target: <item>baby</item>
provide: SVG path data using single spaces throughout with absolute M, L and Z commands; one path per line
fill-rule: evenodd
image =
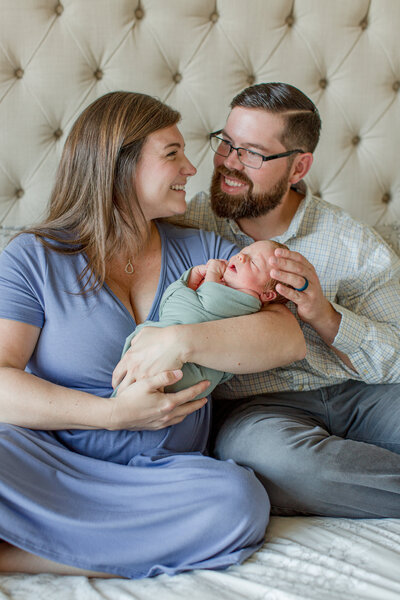
M 277 282 L 269 276 L 268 258 L 274 255 L 274 250 L 279 247 L 287 248 L 287 246 L 271 240 L 266 240 L 254 243 L 242 249 L 240 253 L 236 254 L 228 261 L 213 259 L 206 264 L 193 267 L 189 272 L 187 283 L 188 287 L 196 291 L 203 282 L 213 282 L 221 284 L 248 294 L 260 300 L 262 304 L 267 302 L 286 303 L 287 299 L 274 290 Z
M 246 247 L 227 261 L 212 259 L 207 264 L 194 267 L 185 272 L 180 278 L 166 289 L 160 303 L 158 322 L 147 321 L 137 326 L 135 330 L 126 340 L 122 355 L 130 348 L 131 340 L 145 326 L 164 327 L 175 324 L 184 324 L 201 322 L 250 314 L 258 312 L 264 303 L 284 303 L 288 301 L 275 290 L 276 280 L 270 278 L 268 260 L 274 253 L 275 248 L 286 246 L 273 241 L 266 240 L 253 243 Z M 198 397 L 209 395 L 217 385 L 229 379 L 234 375 L 191 363 L 185 363 L 182 368 L 183 378 L 165 389 L 169 392 L 175 392 L 207 379 L 211 382 L 209 388 Z

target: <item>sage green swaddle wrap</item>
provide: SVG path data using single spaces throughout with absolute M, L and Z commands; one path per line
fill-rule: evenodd
M 126 339 L 122 355 L 129 349 L 132 338 L 140 332 L 143 327 L 166 327 L 170 325 L 197 323 L 250 314 L 260 311 L 261 301 L 251 295 L 215 282 L 205 282 L 195 291 L 186 286 L 191 270 L 190 268 L 176 281 L 167 288 L 162 297 L 159 309 L 159 322 L 147 321 L 137 326 L 134 332 Z M 230 379 L 233 375 L 228 373 L 209 368 L 192 363 L 185 363 L 182 368 L 183 374 L 182 379 L 166 388 L 166 392 L 175 392 L 193 385 L 202 380 L 210 380 L 210 386 L 195 399 L 211 394 L 217 385 Z

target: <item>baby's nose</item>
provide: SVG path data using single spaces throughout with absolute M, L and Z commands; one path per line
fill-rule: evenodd
M 245 257 L 244 255 L 240 253 L 239 256 L 239 260 L 240 262 L 244 262 L 245 261 Z

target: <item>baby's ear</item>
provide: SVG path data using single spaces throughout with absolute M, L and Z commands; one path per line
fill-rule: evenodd
M 272 290 L 267 290 L 263 292 L 259 296 L 262 303 L 263 301 L 263 303 L 272 301 L 276 299 L 277 295 L 276 291 Z

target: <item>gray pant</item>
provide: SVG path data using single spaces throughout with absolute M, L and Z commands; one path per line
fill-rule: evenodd
M 232 410 L 232 401 L 223 404 L 225 414 L 216 436 L 215 455 L 221 459 L 233 458 L 237 463 L 252 467 L 268 492 L 272 506 L 272 514 L 289 515 L 306 514 L 363 518 L 384 517 L 400 517 L 400 384 L 386 385 L 367 385 L 354 381 L 309 392 L 292 392 L 261 395 L 243 401 Z

